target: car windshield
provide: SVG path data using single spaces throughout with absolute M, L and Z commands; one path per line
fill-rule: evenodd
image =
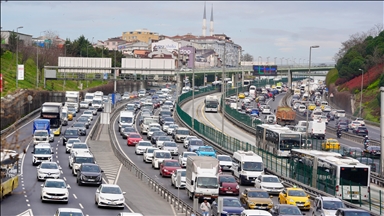
M 342 202 L 338 201 L 323 201 L 323 208 L 329 210 L 336 210 L 340 208 L 345 208 L 344 204 Z
M 58 169 L 58 167 L 56 163 L 42 163 L 40 167 L 40 168 L 45 169 Z
M 77 123 L 73 124 L 73 127 L 80 127 L 78 128 L 83 127 L 84 127 L 84 123 Z
M 164 164 L 164 166 L 173 167 L 178 167 L 181 165 L 176 161 L 165 161 Z
M 292 206 L 280 206 L 280 212 L 279 210 L 280 215 L 302 215 L 301 211 L 297 208 L 299 207 L 294 206 L 290 207 Z
M 160 131 L 160 128 L 156 127 L 151 127 L 149 131 L 151 132 Z
M 63 211 L 65 212 L 60 212 L 58 216 L 83 216 L 83 213 L 79 212 L 75 212 L 69 211 L 71 212 L 67 212 Z
M 99 166 L 95 165 L 82 165 L 81 167 L 81 171 L 86 172 L 95 172 L 99 173 L 100 171 L 100 170 Z
M 165 136 L 160 136 L 158 139 L 158 141 L 170 141 L 171 139 L 171 137 Z
M 249 191 L 247 196 L 249 197 L 256 198 L 269 198 L 269 196 L 267 192 L 263 191 Z
M 77 120 L 80 122 L 88 122 L 88 118 L 84 117 L 81 117 Z
M 51 149 L 49 148 L 35 148 L 34 153 L 35 154 L 51 154 Z
M 36 136 L 48 136 L 48 132 L 46 131 L 37 131 L 33 134 Z
M 71 144 L 79 142 L 81 142 L 81 140 L 77 139 L 69 139 L 67 142 L 67 144 Z
M 171 158 L 171 154 L 168 152 L 157 152 L 155 155 L 156 158 Z
M 126 127 L 124 128 L 124 132 L 127 132 L 125 133 L 130 132 L 136 132 L 136 130 L 132 127 Z
M 74 160 L 74 162 L 79 164 L 84 163 L 94 163 L 94 158 L 92 157 L 75 157 Z
M 240 200 L 234 199 L 223 199 L 223 206 L 228 207 L 240 207 L 242 206 L 239 201 Z
M 72 148 L 73 148 L 76 149 L 74 148 L 81 149 L 87 149 L 88 148 L 87 144 L 73 144 Z
M 167 147 L 177 147 L 177 144 L 174 142 L 164 142 L 164 146 Z
M 213 152 L 214 151 L 212 147 L 210 147 L 204 146 L 206 147 L 201 147 L 197 150 L 204 152 Z
M 78 135 L 78 131 L 76 130 L 66 130 L 65 133 L 65 135 Z
M 151 146 L 153 145 L 149 142 L 139 142 L 137 146 Z
M 219 176 L 219 182 L 222 183 L 224 182 L 229 183 L 236 183 L 236 179 L 232 176 Z
M 147 148 L 147 153 L 152 153 L 156 150 L 158 149 L 154 148 Z
M 304 191 L 300 190 L 289 190 L 288 192 L 288 196 L 299 197 L 305 197 L 307 196 Z
M 130 133 L 129 138 L 140 138 L 142 137 L 138 134 L 131 134 Z
M 344 212 L 344 216 L 370 216 L 370 213 L 366 212 L 359 211 L 355 211 L 351 210 L 353 211 L 346 211 Z
M 226 156 L 219 156 L 216 158 L 220 161 L 232 161 L 230 157 Z
M 188 135 L 189 134 L 189 130 L 178 130 L 177 129 L 176 134 L 184 135 Z
M 133 118 L 131 117 L 121 117 L 120 119 L 121 123 L 132 123 L 133 122 Z
M 65 182 L 59 181 L 46 181 L 45 183 L 45 187 L 50 188 L 66 188 L 66 186 Z
M 263 171 L 263 163 L 261 162 L 244 162 L 243 165 L 243 170 L 246 171 Z
M 107 187 L 103 187 L 102 186 L 101 193 L 114 194 L 122 194 L 121 190 L 119 189 L 121 188 L 115 187 L 109 187 L 105 186 Z
M 93 115 L 93 112 L 91 111 L 84 111 L 84 113 L 82 114 L 89 115 Z
M 276 177 L 263 177 L 263 182 L 267 182 L 278 183 L 280 182 L 278 178 Z

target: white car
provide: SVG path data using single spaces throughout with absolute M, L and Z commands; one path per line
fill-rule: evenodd
M 147 163 L 152 162 L 153 158 L 153 152 L 156 150 L 158 150 L 158 148 L 152 147 L 148 147 L 143 154 L 143 161 Z
M 220 165 L 222 171 L 230 171 L 232 166 L 232 158 L 230 156 L 226 155 L 216 155 L 216 157 L 219 161 L 219 165 Z
M 152 145 L 150 141 L 138 141 L 140 142 L 136 144 L 135 149 L 135 154 L 138 155 L 142 155 L 145 151 L 147 148 L 152 147 Z
M 164 162 L 163 161 L 168 159 L 172 159 L 172 156 L 170 152 L 165 150 L 155 150 L 153 153 L 152 168 L 157 169 L 161 168 L 160 167 L 160 164 Z
M 55 216 L 71 215 L 76 216 L 84 216 L 84 215 L 81 209 L 75 208 L 58 208 L 58 209 L 54 215 Z
M 83 112 L 82 116 L 85 116 L 88 117 L 92 122 L 93 118 L 93 111 L 91 110 L 87 110 Z
M 37 168 L 37 179 L 40 180 L 44 180 L 49 178 L 58 179 L 60 178 L 61 174 L 61 167 L 55 162 L 42 162 Z
M 300 105 L 298 108 L 298 112 L 303 113 L 306 111 L 306 106 L 304 105 Z
M 158 137 L 157 138 L 156 143 L 156 147 L 160 149 L 162 148 L 164 142 L 167 141 L 173 141 L 171 137 L 167 136 L 160 136 Z
M 101 184 L 96 191 L 95 196 L 95 203 L 98 207 L 102 206 L 113 207 L 124 208 L 125 199 L 124 194 L 127 192 L 123 192 L 118 185 L 108 184 Z
M 73 143 L 78 143 L 83 142 L 78 138 L 69 138 L 66 143 L 66 153 L 69 153 L 71 148 L 72 148 Z
M 186 167 L 187 159 L 188 156 L 196 156 L 198 155 L 194 152 L 188 152 L 186 151 L 184 152 L 179 156 L 178 161 L 181 167 Z
M 68 189 L 70 188 L 63 179 L 47 179 L 44 184 L 41 185 L 42 189 L 41 190 L 41 195 L 40 197 L 42 202 L 49 201 L 56 201 L 61 202 L 68 203 L 69 197 L 69 193 Z
M 78 143 L 73 143 L 71 149 L 70 148 L 70 153 L 71 153 L 76 150 L 76 151 L 80 151 L 89 152 L 89 148 L 87 144 L 82 142 Z
M 176 188 L 185 188 L 186 186 L 186 169 L 178 169 L 174 172 L 173 173 L 171 177 L 171 185 L 175 187 Z M 177 179 L 179 175 L 180 177 L 179 176 L 180 180 L 180 184 L 178 184 L 178 180 Z
M 80 108 L 83 109 L 88 109 L 89 107 L 89 103 L 85 101 L 81 101 L 80 104 Z
M 174 124 L 174 122 L 164 122 L 162 126 L 162 130 L 165 132 L 167 132 L 168 127 L 172 124 Z
M 186 136 L 186 138 L 184 140 L 183 146 L 184 148 L 188 148 L 189 142 L 189 140 L 194 139 L 199 139 L 195 136 Z
M 365 122 L 363 118 L 356 118 L 354 121 L 360 122 L 361 126 L 365 126 Z
M 162 148 L 160 149 L 165 150 L 166 150 L 170 152 L 172 156 L 173 155 L 178 155 L 178 148 L 177 144 L 173 141 L 165 141 L 163 144 Z
M 331 112 L 332 108 L 329 106 L 325 106 L 323 110 L 323 112 Z
M 170 124 L 167 129 L 166 131 L 168 135 L 171 135 L 172 134 L 174 130 L 178 128 L 178 125 L 176 124 Z
M 262 114 L 271 114 L 271 110 L 269 105 L 265 105 L 262 110 Z
M 320 122 L 325 122 L 325 124 L 328 124 L 328 118 L 326 116 L 322 116 L 318 119 L 322 121 Z
M 271 175 L 260 175 L 255 181 L 255 187 L 258 188 L 263 189 L 269 193 L 272 194 L 278 194 L 284 190 L 284 187 L 282 183 L 277 176 Z

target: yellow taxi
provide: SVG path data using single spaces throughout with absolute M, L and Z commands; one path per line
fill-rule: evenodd
M 331 138 L 327 139 L 326 138 L 325 142 L 322 143 L 322 150 L 328 151 L 329 150 L 340 150 L 340 142 L 339 144 L 338 140 Z
M 238 98 L 240 99 L 244 99 L 245 98 L 245 94 L 243 93 L 239 93 Z
M 316 105 L 314 104 L 309 104 L 308 107 L 309 110 L 312 110 L 316 109 Z
M 68 112 L 67 117 L 68 121 L 72 121 L 73 119 L 73 114 L 69 113 Z
M 309 197 L 311 197 L 305 193 L 304 190 L 294 187 L 292 188 L 287 188 L 280 192 L 279 197 L 278 199 L 280 204 L 284 204 L 293 205 L 297 206 L 299 209 L 304 210 L 310 210 L 311 206 Z

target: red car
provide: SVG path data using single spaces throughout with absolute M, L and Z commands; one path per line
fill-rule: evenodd
M 239 186 L 234 176 L 230 175 L 219 175 L 219 185 L 220 183 L 219 191 L 219 195 L 233 195 L 238 196 L 239 194 Z
M 127 145 L 130 146 L 135 146 L 138 142 L 143 140 L 140 134 L 136 133 L 130 133 L 129 135 L 128 133 L 127 140 Z
M 164 160 L 160 165 L 160 175 L 163 177 L 170 177 L 176 169 L 181 169 L 181 167 L 178 161 L 179 160 L 173 160 L 167 159 L 169 160 Z

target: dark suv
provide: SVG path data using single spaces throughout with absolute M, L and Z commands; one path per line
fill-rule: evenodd
M 370 213 L 366 211 L 361 209 L 345 208 L 339 208 L 336 212 L 335 216 L 370 216 Z
M 368 135 L 368 129 L 364 126 L 360 126 L 356 128 L 353 132 L 355 134 L 360 136 L 364 136 Z
M 102 183 L 102 175 L 103 171 L 99 166 L 99 165 L 91 163 L 82 163 L 77 171 L 77 184 L 80 186 L 84 184 L 101 185 Z
M 69 128 L 65 130 L 63 137 L 63 145 L 66 145 L 67 140 L 70 138 L 79 138 L 80 133 L 78 129 L 74 128 Z

